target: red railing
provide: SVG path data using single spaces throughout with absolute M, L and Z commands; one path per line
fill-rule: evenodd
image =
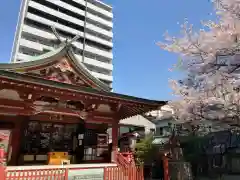
M 122 152 L 124 153 L 119 153 L 127 160 L 125 161 L 129 161 L 127 162 L 135 166 L 135 162 L 134 157 L 132 152 Z
M 132 162 L 128 160 L 128 157 L 124 156 L 123 153 L 117 153 L 117 161 L 118 165 L 122 167 L 127 168 L 133 164 L 130 163 Z
M 118 167 L 111 167 L 109 168 L 105 168 L 104 176 L 104 180 L 144 180 L 143 172 L 143 168 L 133 167 L 128 168 L 128 173 L 123 173 L 126 172 L 124 168 Z
M 1 166 L 0 169 L 0 180 L 15 180 L 26 179 L 30 180 L 47 179 L 51 178 L 51 180 L 68 180 L 68 169 L 64 168 L 50 169 L 41 169 L 21 170 L 7 170 Z M 104 180 L 143 180 L 143 172 L 142 168 L 133 167 L 129 167 L 127 172 L 125 168 L 123 168 L 118 166 L 116 167 L 108 167 L 104 168 Z M 81 171 L 81 169 L 78 170 Z
M 15 170 L 11 169 L 7 169 L 3 164 L 1 165 L 0 163 L 0 180 L 19 180 L 23 179 L 34 180 L 42 179 L 61 180 L 68 180 L 68 171 L 72 169 L 63 168 L 45 169 L 27 169 L 29 170 L 23 169 L 17 169 Z M 105 167 L 104 170 L 104 180 L 142 180 L 144 179 L 143 172 L 143 168 L 136 167 L 134 163 L 134 160 L 130 160 L 130 156 L 132 158 L 132 154 L 128 154 L 129 156 L 127 156 L 123 154 L 118 153 L 117 158 L 117 160 L 118 166 L 110 167 Z M 78 170 L 81 171 L 81 169 Z
M 104 180 L 129 180 L 128 176 L 129 175 L 125 173 L 125 169 L 121 167 L 107 167 L 109 168 L 105 168 L 104 171 Z
M 129 177 L 128 178 L 127 180 L 142 180 L 144 179 L 143 168 L 141 167 L 137 167 L 133 158 L 133 154 L 130 152 L 127 152 L 123 153 L 118 153 L 117 155 L 117 159 L 118 167 L 122 169 L 121 170 L 123 174 L 124 177 L 122 177 L 123 179 L 124 180 L 125 177 Z
M 37 169 L 19 170 L 8 170 L 4 172 L 5 176 L 3 179 L 4 180 L 13 180 L 26 179 L 30 180 L 43 179 L 47 179 L 50 177 L 52 177 L 52 180 L 67 180 L 67 169 L 62 168 L 58 168 L 56 169 Z

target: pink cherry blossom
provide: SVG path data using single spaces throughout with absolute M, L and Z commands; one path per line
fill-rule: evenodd
M 240 119 L 240 0 L 213 0 L 216 14 L 218 18 L 216 21 L 206 21 L 202 22 L 203 28 L 196 32 L 186 19 L 181 26 L 181 32 L 180 37 L 173 37 L 166 33 L 165 36 L 165 42 L 159 42 L 158 44 L 161 48 L 170 52 L 178 54 L 181 62 L 173 66 L 173 69 L 178 69 L 180 68 L 186 72 L 187 77 L 181 81 L 170 80 L 170 85 L 176 98 L 168 104 L 175 110 L 175 119 L 183 121 L 193 121 L 212 120 L 223 121 L 231 119 L 235 124 L 236 118 Z

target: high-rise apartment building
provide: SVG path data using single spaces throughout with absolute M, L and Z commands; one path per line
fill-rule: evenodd
M 13 47 L 12 52 L 12 57 L 11 61 L 14 63 L 21 61 L 31 60 L 31 56 L 37 56 L 53 50 L 59 46 L 59 41 L 53 32 L 52 27 L 54 27 L 62 40 L 71 39 L 78 34 L 80 37 L 77 41 L 73 42 L 73 49 L 75 54 L 79 61 L 83 63 L 90 72 L 96 77 L 107 84 L 111 86 L 113 80 L 112 73 L 113 67 L 112 62 L 113 56 L 112 52 L 113 44 L 112 40 L 113 36 L 112 28 L 113 24 L 112 20 L 113 18 L 112 7 L 96 0 L 23 0 L 22 3 Z

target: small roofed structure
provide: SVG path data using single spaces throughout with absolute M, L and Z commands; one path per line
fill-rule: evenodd
M 102 154 L 109 149 L 107 129 L 112 127 L 112 136 L 111 161 L 116 163 L 116 157 L 118 138 L 119 120 L 158 109 L 166 103 L 165 101 L 155 101 L 111 92 L 111 88 L 92 75 L 86 68 L 83 63 L 75 57 L 69 44 L 64 44 L 57 49 L 40 56 L 35 57 L 26 62 L 10 64 L 0 64 L 0 119 L 1 129 L 10 130 L 9 146 L 12 152 L 7 165 L 21 165 L 48 164 L 48 154 L 54 152 L 65 152 L 68 154 L 70 163 L 78 164 L 81 162 L 106 162 Z

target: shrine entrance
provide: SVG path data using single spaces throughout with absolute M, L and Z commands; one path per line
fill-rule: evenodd
M 66 152 L 70 164 L 93 163 L 99 162 L 106 163 L 110 163 L 109 155 L 110 157 L 112 152 L 109 152 L 107 128 L 108 124 L 98 123 L 86 123 L 83 119 L 74 117 L 63 117 L 65 120 L 54 119 L 47 116 L 38 116 L 26 117 L 28 116 L 20 117 L 16 116 L 14 119 L 20 119 L 21 123 L 13 123 L 13 129 L 0 129 L 0 135 L 8 136 L 8 139 L 0 141 L 0 145 L 4 146 L 6 152 L 8 152 L 8 157 L 6 163 L 8 165 L 45 165 L 49 164 L 49 158 L 51 153 L 62 152 Z M 10 140 L 12 130 L 13 131 L 13 148 Z M 11 151 L 14 147 L 14 152 Z

